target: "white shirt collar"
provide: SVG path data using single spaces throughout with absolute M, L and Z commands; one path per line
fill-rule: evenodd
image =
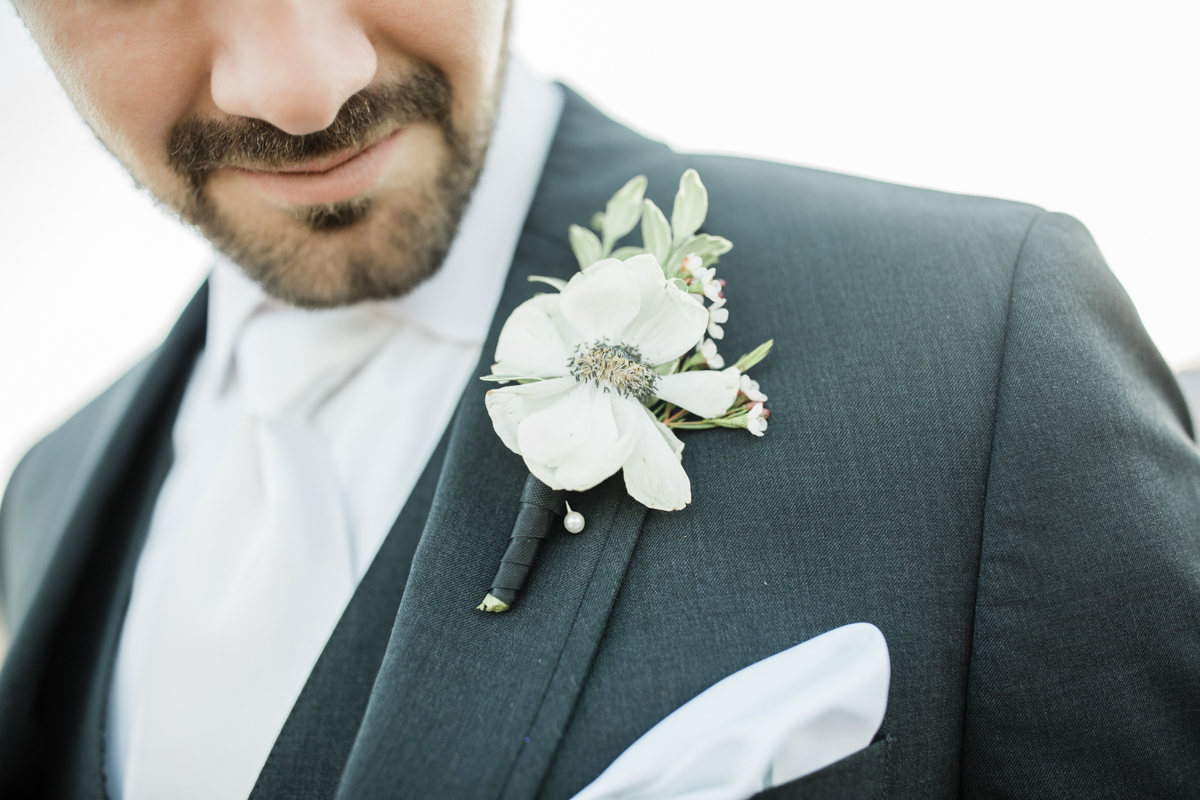
M 563 99 L 561 87 L 537 77 L 515 56 L 510 58 L 494 130 L 482 174 L 444 264 L 434 276 L 405 296 L 389 301 L 366 303 L 397 317 L 398 321 L 417 324 L 441 338 L 480 346 L 485 340 L 561 114 Z M 210 375 L 222 382 L 228 376 L 238 335 L 247 320 L 262 308 L 282 307 L 224 256 L 215 263 L 210 279 L 206 359 Z

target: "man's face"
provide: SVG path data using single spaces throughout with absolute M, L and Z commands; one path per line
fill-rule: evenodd
M 318 307 L 400 295 L 434 272 L 445 256 L 481 167 L 490 134 L 506 48 L 509 0 L 17 0 L 17 7 L 75 105 L 102 141 L 159 200 L 192 222 L 275 296 L 298 305 Z

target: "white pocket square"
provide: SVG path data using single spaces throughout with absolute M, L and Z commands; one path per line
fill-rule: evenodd
M 575 796 L 574 800 L 745 800 L 764 790 L 805 776 L 867 747 L 878 730 L 885 714 L 890 677 L 890 662 L 886 641 L 879 629 L 868 623 L 856 623 L 840 627 L 751 665 L 723 679 L 669 715 L 627 749 L 595 781 Z

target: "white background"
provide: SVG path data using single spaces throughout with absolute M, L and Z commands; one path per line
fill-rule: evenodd
M 1191 2 L 929 2 L 625 0 L 518 0 L 514 48 L 541 74 L 561 78 L 628 125 L 685 149 L 747 154 L 945 190 L 1024 200 L 1077 215 L 1089 226 L 1165 355 L 1177 367 L 1200 358 L 1200 259 L 1194 247 L 1200 212 L 1197 106 L 1200 3 Z M 8 3 L 0 3 L 0 485 L 22 451 L 156 343 L 202 278 L 211 253 L 204 243 L 154 206 L 92 138 L 58 88 Z

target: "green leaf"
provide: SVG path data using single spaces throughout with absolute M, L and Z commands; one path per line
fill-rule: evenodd
M 664 274 L 672 278 L 677 280 L 680 273 L 682 262 L 686 255 L 682 247 L 677 247 L 672 252 L 668 260 L 663 266 Z
M 634 256 L 644 254 L 644 248 L 633 246 L 627 246 L 619 248 L 611 253 L 611 257 L 624 261 Z
M 564 289 L 567 284 L 567 282 L 563 280 L 551 277 L 534 275 L 531 275 L 526 279 L 530 282 L 538 282 L 550 285 L 560 292 Z
M 579 225 L 571 225 L 569 229 L 569 239 L 571 247 L 578 261 L 581 271 L 602 258 L 600 239 L 595 234 Z
M 672 238 L 670 225 L 663 212 L 648 198 L 643 201 L 644 208 L 641 220 L 641 231 L 644 249 L 655 256 L 660 265 L 665 268 L 671 250 Z
M 706 267 L 716 261 L 718 257 L 730 251 L 733 245 L 730 241 L 722 237 L 708 234 L 701 234 L 694 237 L 683 247 L 684 255 L 694 254 L 703 259 Z
M 690 371 L 690 370 L 707 364 L 707 359 L 702 353 L 698 352 L 692 354 L 689 358 L 685 360 L 681 366 L 680 371 Z
M 739 371 L 744 373 L 764 359 L 770 351 L 773 345 L 773 338 L 759 346 L 749 353 L 742 356 L 734 365 Z
M 666 263 L 665 270 L 669 270 L 668 274 L 678 274 L 683 260 L 686 256 L 694 254 L 703 260 L 702 266 L 707 268 L 718 261 L 719 256 L 732 250 L 732 243 L 723 237 L 706 234 L 701 234 L 689 238 L 679 244 L 672 250 L 670 258 Z
M 604 221 L 605 217 L 604 212 L 596 212 L 592 217 L 589 224 L 592 229 L 598 233 L 602 231 L 604 227 Z
M 678 358 L 654 367 L 655 373 L 661 376 L 671 375 L 678 371 L 680 365 L 680 361 Z
M 689 292 L 689 285 L 682 280 L 678 278 L 671 278 L 670 281 L 676 288 L 685 293 Z
M 627 182 L 607 203 L 603 223 L 603 254 L 606 255 L 611 252 L 613 246 L 636 226 L 641 216 L 643 198 L 648 179 L 643 175 L 639 175 Z
M 708 207 L 707 192 L 695 170 L 689 168 L 681 177 L 679 189 L 676 195 L 672 211 L 671 224 L 674 241 L 677 245 L 694 235 L 706 218 Z

